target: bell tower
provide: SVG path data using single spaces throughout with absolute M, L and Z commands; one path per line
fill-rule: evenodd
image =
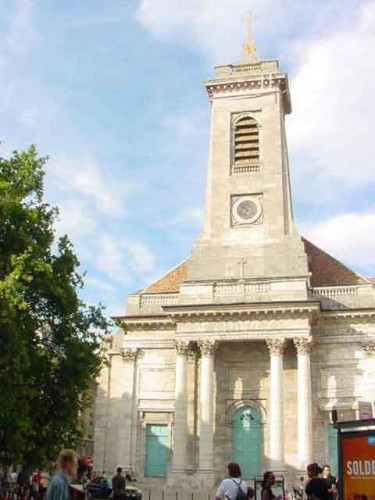
M 308 275 L 307 259 L 301 238 L 295 227 L 293 219 L 285 125 L 285 117 L 292 111 L 287 75 L 279 70 L 278 60 L 258 60 L 250 31 L 250 19 L 248 19 L 246 40 L 243 49 L 242 59 L 239 63 L 215 67 L 215 77 L 205 83 L 211 106 L 211 119 L 207 184 L 203 232 L 194 245 L 188 271 L 188 281 L 246 278 L 251 279 L 304 277 Z M 238 262 L 243 262 L 242 269 Z

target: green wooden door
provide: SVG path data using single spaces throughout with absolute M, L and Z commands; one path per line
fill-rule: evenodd
M 167 472 L 168 450 L 168 425 L 158 425 L 148 424 L 146 427 L 146 450 L 145 473 L 146 476 L 154 476 L 161 477 L 166 476 Z
M 239 463 L 243 477 L 249 479 L 260 474 L 261 468 L 261 433 L 259 412 L 254 407 L 245 407 L 238 410 L 234 415 L 232 433 L 232 461 Z
M 338 467 L 338 456 L 337 435 L 337 431 L 332 424 L 329 424 L 328 429 L 328 442 L 329 460 L 329 464 L 331 467 L 331 474 L 337 477 Z

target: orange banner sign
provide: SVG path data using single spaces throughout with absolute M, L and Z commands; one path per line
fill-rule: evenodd
M 375 432 L 364 435 L 343 435 L 341 443 L 342 455 L 343 490 L 343 500 L 375 500 Z

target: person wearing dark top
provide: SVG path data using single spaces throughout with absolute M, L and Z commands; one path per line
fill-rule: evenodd
M 116 500 L 124 498 L 125 494 L 125 485 L 126 481 L 124 476 L 122 474 L 122 468 L 118 466 L 116 475 L 114 475 L 112 479 L 112 483 L 113 499 Z
M 328 493 L 328 487 L 324 479 L 318 476 L 321 474 L 322 470 L 317 463 L 313 463 L 307 466 L 307 474 L 310 479 L 306 485 L 305 490 L 308 500 L 326 500 Z
M 23 466 L 17 477 L 17 482 L 18 486 L 19 486 L 21 499 L 25 500 L 27 499 L 29 495 L 30 483 L 30 475 L 25 466 Z
M 328 489 L 328 494 L 326 498 L 328 500 L 333 500 L 336 496 L 337 488 L 337 484 L 336 477 L 332 476 L 331 473 L 331 469 L 329 464 L 323 466 L 323 472 L 322 477 L 325 481 L 327 485 Z
M 281 496 L 276 497 L 272 491 L 272 487 L 275 483 L 275 476 L 273 472 L 271 471 L 266 471 L 263 476 L 263 480 L 261 484 L 262 489 L 261 490 L 261 500 L 280 500 Z

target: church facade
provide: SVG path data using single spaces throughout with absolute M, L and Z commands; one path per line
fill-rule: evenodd
M 375 400 L 375 308 L 373 283 L 349 269 L 299 234 L 293 220 L 284 116 L 291 112 L 288 76 L 280 71 L 277 60 L 260 60 L 250 57 L 237 64 L 215 67 L 215 77 L 205 83 L 211 106 L 211 123 L 204 227 L 188 258 L 155 282 L 130 296 L 120 330 L 107 340 L 108 365 L 103 369 L 98 385 L 95 418 L 94 469 L 111 473 L 117 465 L 132 469 L 138 478 L 151 485 L 191 488 L 211 488 L 225 474 L 228 461 L 240 462 L 244 478 L 251 479 L 269 469 L 276 470 L 294 481 L 311 461 L 330 462 L 335 468 L 336 452 L 335 431 L 331 422 L 331 410 L 337 409 L 339 420 L 356 419 L 359 401 Z

